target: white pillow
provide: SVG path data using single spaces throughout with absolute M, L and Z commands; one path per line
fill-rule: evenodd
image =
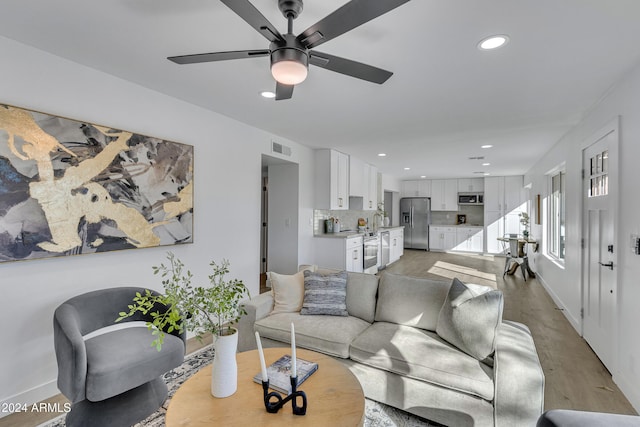
M 271 292 L 274 298 L 274 307 L 271 314 L 295 312 L 299 312 L 302 307 L 304 296 L 304 272 L 306 269 L 313 271 L 315 266 L 310 266 L 301 270 L 297 273 L 292 275 L 287 275 L 271 272 L 267 273 L 271 286 Z

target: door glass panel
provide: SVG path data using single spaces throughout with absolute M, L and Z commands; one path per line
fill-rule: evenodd
M 590 176 L 589 197 L 604 196 L 608 194 L 608 151 L 604 151 L 596 155 L 590 159 Z

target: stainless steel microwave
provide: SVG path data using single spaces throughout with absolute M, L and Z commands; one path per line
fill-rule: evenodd
M 458 193 L 458 205 L 482 205 L 484 197 L 482 193 Z

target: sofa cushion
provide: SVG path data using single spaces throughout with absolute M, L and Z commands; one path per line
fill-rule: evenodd
M 254 329 L 259 332 L 261 337 L 267 338 L 285 343 L 290 343 L 291 322 L 295 324 L 296 340 L 296 346 L 342 358 L 349 358 L 349 347 L 352 341 L 370 325 L 361 319 L 350 316 L 301 315 L 297 313 L 282 313 L 268 316 L 256 322 Z
M 396 323 L 401 325 L 412 326 L 432 331 L 436 331 L 438 315 L 443 304 L 450 286 L 450 282 L 421 278 L 417 278 L 385 272 L 380 280 L 375 320 L 385 322 Z
M 347 275 L 346 271 L 326 275 L 315 273 L 308 271 L 304 271 L 304 297 L 300 314 L 305 315 L 320 315 L 349 316 L 346 305 L 347 285 Z
M 442 387 L 459 391 L 491 401 L 494 395 L 493 369 L 485 364 L 462 352 L 442 339 L 435 333 L 417 328 L 385 322 L 376 322 L 353 341 L 350 352 L 350 358 L 355 361 L 401 375 L 431 383 Z
M 164 340 L 161 351 L 157 351 L 156 347 L 150 345 L 154 338 L 146 327 L 133 327 L 109 332 L 85 340 L 87 358 L 86 391 L 86 398 L 90 401 L 97 402 L 117 395 L 157 378 L 182 363 L 185 351 L 184 342 L 174 335 L 166 334 Z
M 438 335 L 461 350 L 477 359 L 482 360 L 493 354 L 499 326 L 502 320 L 503 302 L 503 295 L 501 291 L 485 286 L 473 284 L 465 284 L 454 278 L 452 284 L 445 301 L 439 314 L 436 331 Z
M 371 274 L 357 273 L 349 272 L 347 280 L 347 296 L 346 300 L 347 310 L 350 316 L 358 317 L 369 323 L 373 323 L 375 317 L 376 299 L 378 288 L 379 277 Z

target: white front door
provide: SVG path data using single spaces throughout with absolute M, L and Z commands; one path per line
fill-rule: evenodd
M 584 240 L 583 263 L 583 336 L 609 371 L 613 372 L 616 358 L 615 335 L 616 327 L 615 320 L 617 293 L 617 253 L 618 249 L 615 239 L 617 195 L 617 161 L 618 133 L 616 126 L 593 137 L 593 143 L 583 150 L 584 187 L 583 192 L 583 236 Z

